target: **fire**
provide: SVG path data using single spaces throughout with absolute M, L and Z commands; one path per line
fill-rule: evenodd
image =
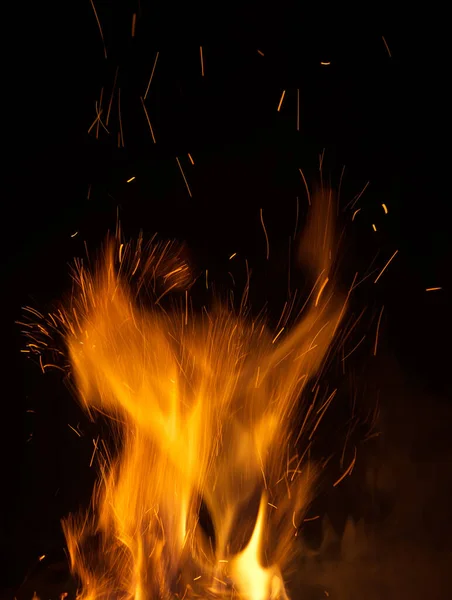
M 346 304 L 333 288 L 334 275 L 333 196 L 326 190 L 312 197 L 307 230 L 300 246 L 300 258 L 312 270 L 316 282 L 307 303 L 296 319 L 294 302 L 274 332 L 270 330 L 263 317 L 252 318 L 244 296 L 238 311 L 228 302 L 215 298 L 212 307 L 197 314 L 191 309 L 190 292 L 192 281 L 189 267 L 171 244 L 144 249 L 140 239 L 135 250 L 117 240 L 109 244 L 104 255 L 92 271 L 78 261 L 74 274 L 76 286 L 69 305 L 51 316 L 54 327 L 63 327 L 74 381 L 81 404 L 93 418 L 96 412 L 109 416 L 116 442 L 114 455 L 102 441 L 96 444 L 100 477 L 88 515 L 69 518 L 63 523 L 73 570 L 80 580 L 79 599 L 131 598 L 138 600 L 161 597 L 231 593 L 250 600 L 287 599 L 283 576 L 297 552 L 297 524 L 302 523 L 311 498 L 316 469 L 307 461 L 311 439 L 330 401 L 322 402 L 318 383 Z M 214 533 L 202 524 L 201 512 L 207 510 Z M 177 294 L 168 306 L 169 292 Z M 301 426 L 294 427 L 301 414 Z

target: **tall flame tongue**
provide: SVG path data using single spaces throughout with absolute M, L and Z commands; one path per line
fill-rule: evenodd
M 166 258 L 168 246 L 160 253 L 154 248 L 145 259 L 141 246 L 129 261 L 122 245 L 117 252 L 112 245 L 102 264 L 91 274 L 79 263 L 76 270 L 77 292 L 64 316 L 70 357 L 81 402 L 90 413 L 96 410 L 110 417 L 118 442 L 117 458 L 111 460 L 98 444 L 101 477 L 93 499 L 93 513 L 82 519 L 70 518 L 64 524 L 73 569 L 81 581 L 80 598 L 153 598 L 177 595 L 235 592 L 251 600 L 287 597 L 281 575 L 295 553 L 297 526 L 301 523 L 310 498 L 313 471 L 295 451 L 296 437 L 309 440 L 326 408 L 316 408 L 317 393 L 295 412 L 301 392 L 323 363 L 344 309 L 327 285 L 332 255 L 332 197 L 324 192 L 314 197 L 307 231 L 301 246 L 301 258 L 307 260 L 317 277 L 310 304 L 290 333 L 271 334 L 262 320 L 251 320 L 243 309 L 238 314 L 224 304 L 197 318 L 188 312 L 188 291 L 182 308 L 165 311 L 157 300 L 150 311 L 139 307 L 131 285 L 138 276 L 140 286 L 162 280 L 165 293 L 185 283 L 187 267 Z M 208 536 L 199 524 L 202 501 L 210 514 L 215 536 Z M 292 431 L 291 424 L 302 413 L 303 431 Z M 282 320 L 287 324 L 289 309 Z

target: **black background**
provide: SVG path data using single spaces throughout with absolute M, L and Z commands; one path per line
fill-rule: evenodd
M 107 62 L 90 2 L 17 8 L 8 20 L 13 32 L 5 54 L 3 127 L 2 254 L 2 446 L 1 561 L 4 587 L 17 585 L 36 556 L 63 546 L 58 519 L 88 500 L 92 474 L 86 467 L 92 451 L 89 429 L 81 443 L 66 424 L 89 426 L 56 372 L 44 375 L 19 352 L 23 343 L 16 322 L 24 305 L 46 308 L 70 286 L 67 263 L 84 253 L 83 240 L 94 250 L 115 225 L 118 208 L 127 235 L 136 235 L 139 230 L 185 240 L 199 269 L 219 274 L 229 267 L 227 257 L 235 251 L 259 268 L 255 296 L 266 294 L 278 308 L 286 292 L 269 282 L 278 281 L 294 225 L 297 194 L 302 218 L 306 199 L 298 168 L 302 167 L 310 185 L 318 179 L 319 156 L 325 148 L 323 174 L 337 187 L 343 166 L 342 203 L 346 204 L 370 181 L 359 205 L 363 210 L 347 233 L 342 284 L 346 287 L 356 269 L 364 271 L 379 249 L 376 265 L 381 267 L 397 248 L 400 252 L 376 287 L 359 292 L 357 302 L 385 308 L 381 343 L 426 404 L 432 395 L 450 399 L 449 368 L 450 248 L 447 171 L 442 164 L 448 153 L 444 139 L 446 129 L 445 62 L 436 16 L 409 14 L 399 23 L 391 13 L 365 11 L 316 14 L 287 4 L 269 9 L 250 5 L 235 13 L 219 6 L 217 16 L 191 8 L 149 6 L 142 0 L 134 40 L 130 35 L 134 3 L 96 2 L 108 52 Z M 86 132 L 95 117 L 95 103 L 103 86 L 107 100 L 118 64 L 125 148 L 116 148 L 117 106 L 113 104 L 110 136 L 101 131 L 98 141 Z M 153 145 L 139 99 L 146 87 L 157 50 L 159 57 L 147 104 L 158 143 Z M 263 207 L 271 245 L 272 262 L 265 264 L 265 242 L 258 216 Z M 189 197 L 175 158 L 179 156 L 194 196 Z M 296 131 L 296 89 L 300 90 L 300 131 Z M 201 77 L 199 46 L 203 46 L 205 77 Z M 280 112 L 276 111 L 283 89 L 287 92 Z M 426 293 L 425 287 L 442 286 L 443 291 Z M 388 55 L 381 36 L 387 40 L 392 56 Z M 192 154 L 196 165 L 191 167 L 186 153 Z M 388 205 L 389 215 L 384 215 L 381 203 Z

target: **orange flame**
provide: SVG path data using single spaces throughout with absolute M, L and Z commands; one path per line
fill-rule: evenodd
M 187 265 L 171 245 L 143 250 L 140 239 L 134 255 L 130 245 L 110 244 L 103 259 L 92 273 L 78 262 L 75 270 L 76 290 L 66 311 L 57 317 L 63 324 L 79 398 L 90 415 L 98 411 L 109 416 L 116 433 L 117 451 L 113 459 L 104 445 L 97 443 L 100 477 L 89 515 L 63 522 L 73 569 L 81 581 L 80 599 L 132 598 L 136 600 L 202 592 L 208 589 L 219 594 L 229 589 L 250 600 L 287 598 L 282 576 L 296 552 L 296 522 L 301 523 L 309 503 L 315 471 L 296 450 L 300 438 L 309 440 L 325 411 L 323 406 L 316 410 L 317 393 L 312 402 L 298 403 L 309 381 L 320 374 L 344 310 L 343 301 L 333 291 L 333 200 L 330 192 L 313 196 L 309 223 L 300 253 L 317 278 L 308 305 L 293 327 L 286 327 L 275 337 L 262 318 L 252 320 L 243 302 L 239 312 L 219 300 L 214 308 L 196 317 L 189 309 L 190 272 Z M 209 536 L 199 522 L 202 502 L 207 508 L 215 534 Z M 175 289 L 186 293 L 168 309 L 163 307 L 162 297 Z M 150 310 L 139 304 L 136 289 L 147 290 L 154 298 Z M 303 415 L 302 429 L 294 431 L 296 412 Z M 260 501 L 257 517 L 251 517 Z

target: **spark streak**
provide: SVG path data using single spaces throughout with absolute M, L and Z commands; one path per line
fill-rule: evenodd
M 384 308 L 384 305 L 383 305 L 380 311 L 377 323 L 376 334 L 375 338 L 374 351 L 373 353 L 375 357 L 377 354 L 378 342 L 379 334 L 379 330 L 382 316 Z
M 145 114 L 150 130 L 151 134 L 154 143 L 155 145 L 156 141 L 152 126 L 147 110 L 145 104 L 143 97 L 140 97 L 140 98 Z
M 390 58 L 392 57 L 391 52 L 388 45 L 386 40 L 384 36 L 382 36 L 382 39 L 384 43 L 386 49 Z
M 116 69 L 115 76 L 114 80 L 108 108 L 106 120 L 106 125 L 108 126 L 110 115 L 111 109 L 114 93 L 116 86 L 117 79 L 119 68 L 118 66 Z
M 177 162 L 183 178 L 188 192 L 190 197 L 192 197 L 192 194 L 187 180 L 184 173 L 180 162 L 178 157 L 176 157 L 176 160 Z
M 104 37 L 101 25 L 93 0 L 90 0 L 95 16 L 98 26 L 103 44 L 104 52 L 105 59 L 107 59 L 107 52 L 105 44 Z
M 204 68 L 203 51 L 202 46 L 200 46 L 200 51 L 201 69 L 201 74 L 203 78 L 204 76 Z
M 299 171 L 303 180 L 307 194 L 308 200 L 308 204 L 311 205 L 311 198 L 309 189 L 307 183 L 306 179 L 303 172 L 301 168 L 299 168 Z
M 322 284 L 319 291 L 315 302 L 315 306 L 318 306 L 319 301 L 324 289 L 327 284 L 329 280 L 329 278 L 327 277 Z
M 378 283 L 377 282 L 383 273 L 394 258 L 397 255 L 398 251 L 397 249 L 387 262 L 375 280 L 374 283 Z
M 347 475 L 350 475 L 353 469 L 356 462 L 357 451 L 356 446 L 354 452 L 354 457 L 351 462 L 349 466 L 339 479 L 333 484 L 333 488 L 340 484 Z
M 146 99 L 148 93 L 154 74 L 154 73 L 159 55 L 159 51 L 157 51 L 153 66 L 149 81 L 144 95 L 144 99 Z
M 119 141 L 121 144 L 123 148 L 124 146 L 124 141 L 122 124 L 121 109 L 121 90 L 119 87 L 118 92 L 118 109 L 119 119 L 120 131 L 118 137 L 118 147 L 120 146 Z
M 263 217 L 263 209 L 260 209 L 260 218 L 264 233 L 266 241 L 266 258 L 268 261 L 269 257 L 269 240 L 268 236 L 264 222 Z

